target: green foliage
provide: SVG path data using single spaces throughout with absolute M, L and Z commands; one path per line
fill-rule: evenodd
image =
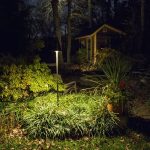
M 116 115 L 111 112 L 107 111 L 105 102 L 99 96 L 95 96 L 91 97 L 84 94 L 73 94 L 67 95 L 60 97 L 60 104 L 58 108 L 57 103 L 56 94 L 51 93 L 46 96 L 38 97 L 33 100 L 26 103 L 19 103 L 15 106 L 11 105 L 7 107 L 6 112 L 16 113 L 21 118 L 18 118 L 30 136 L 36 138 L 36 137 L 47 138 L 47 137 L 52 138 L 64 138 L 68 136 L 77 137 L 87 135 L 97 135 L 101 136 L 110 133 L 117 124 L 118 119 Z
M 84 82 L 81 82 L 81 85 L 88 87 L 89 88 L 87 88 L 80 90 L 81 93 L 85 93 L 92 96 L 95 95 L 102 96 L 102 89 L 105 83 L 105 80 L 103 75 L 96 74 L 90 75 L 85 74 L 82 78 L 81 76 L 81 80 Z
M 64 88 L 63 85 L 61 78 L 56 76 L 52 75 L 49 68 L 48 69 L 48 65 L 44 63 L 40 63 L 40 59 L 36 59 L 33 64 L 27 65 L 14 65 L 16 64 L 8 65 L 4 65 L 2 70 L 2 74 L 0 76 L 0 91 L 1 91 L 0 95 L 1 99 L 6 100 L 12 100 L 24 99 L 32 95 L 33 96 L 35 96 L 39 94 L 40 93 L 47 92 L 51 90 L 56 90 L 56 80 L 58 79 L 59 86 L 59 90 L 62 91 L 63 91 Z
M 127 95 L 126 82 L 125 80 L 129 72 L 131 67 L 129 62 L 124 58 L 123 58 L 116 53 L 112 53 L 114 54 L 106 58 L 101 67 L 104 73 L 104 75 L 96 75 L 98 74 L 90 75 L 85 75 L 83 78 L 85 82 L 89 83 L 89 85 L 92 85 L 93 91 L 91 88 L 90 92 L 96 94 L 103 95 L 101 96 L 107 97 L 107 102 L 116 103 L 121 103 L 125 100 L 127 99 Z
M 117 52 L 113 49 L 106 48 L 102 50 L 97 50 L 96 59 L 96 66 L 98 66 L 98 68 L 101 67 L 101 66 L 106 59 L 111 56 L 115 53 Z
M 102 94 L 105 98 L 106 96 L 107 102 L 117 104 L 124 101 L 126 97 L 125 96 L 125 91 L 122 91 L 119 87 L 115 86 L 110 83 L 108 84 L 106 84 L 102 89 Z
M 106 109 L 107 102 L 105 98 L 106 97 L 101 96 L 100 102 L 98 106 L 97 104 L 97 108 L 94 109 L 94 113 L 93 118 L 94 116 L 94 122 L 95 120 L 94 124 L 93 129 L 92 127 L 94 133 L 97 135 L 101 136 L 101 135 L 105 136 L 107 134 L 113 133 L 114 127 L 118 127 L 117 126 L 119 122 L 119 119 L 115 113 L 111 112 Z
M 95 65 L 89 63 L 85 63 L 80 65 L 80 70 L 83 72 L 89 71 L 93 71 L 97 69 Z
M 122 103 L 125 99 L 126 101 L 126 93 L 125 88 L 126 84 L 125 80 L 131 68 L 131 62 L 130 64 L 129 60 L 125 59 L 125 57 L 121 56 L 122 55 L 118 53 L 114 53 L 114 54 L 107 58 L 102 65 L 102 69 L 107 79 L 105 86 L 103 87 L 102 94 L 107 97 L 108 101 L 112 103 Z
M 126 86 L 122 84 L 122 86 L 121 88 L 121 84 L 116 86 L 117 85 L 115 85 L 110 82 L 102 75 L 94 74 L 96 75 L 86 75 L 83 77 L 84 83 L 85 85 L 85 81 L 88 86 L 91 86 L 91 88 L 83 89 L 82 92 L 92 96 L 94 95 L 98 95 L 105 99 L 106 103 L 111 103 L 118 104 L 124 102 L 125 102 L 125 99 L 126 101 L 129 95 L 128 92 L 123 86 Z
M 80 48 L 77 53 L 77 62 L 80 64 L 87 63 L 88 61 L 87 53 L 87 49 L 83 48 Z
M 116 55 L 112 55 L 112 57 L 108 57 L 104 62 L 102 66 L 102 69 L 104 73 L 109 81 L 110 82 L 113 84 L 118 86 L 121 80 L 122 80 L 126 77 L 129 72 L 131 68 L 131 63 L 128 63 L 130 62 L 125 59 L 125 58 L 115 54 Z

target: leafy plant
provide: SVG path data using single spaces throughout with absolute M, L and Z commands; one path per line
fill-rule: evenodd
M 97 50 L 96 57 L 96 65 L 99 69 L 100 68 L 104 61 L 109 57 L 116 53 L 117 52 L 113 49 L 107 48 L 102 49 L 104 50 Z
M 99 95 L 99 97 L 102 93 L 102 88 L 105 84 L 105 80 L 106 80 L 104 77 L 104 76 L 97 74 L 89 75 L 85 74 L 82 78 L 81 76 L 82 81 L 85 81 L 80 83 L 80 84 L 84 86 L 88 86 L 88 88 L 82 89 L 81 92 L 84 93 L 85 93 L 92 96 L 95 95 Z
M 93 71 L 97 69 L 95 65 L 89 63 L 85 63 L 80 65 L 80 70 L 83 72 L 89 71 Z
M 125 92 L 120 89 L 119 87 L 115 86 L 110 83 L 108 84 L 106 84 L 102 89 L 102 95 L 106 97 L 108 103 L 119 104 L 121 102 L 122 103 L 125 99 Z
M 0 95 L 1 99 L 13 100 L 24 99 L 29 97 L 30 96 L 36 96 L 41 93 L 47 92 L 51 90 L 51 91 L 55 91 L 57 86 L 56 83 L 57 79 L 58 81 L 59 87 L 59 91 L 63 91 L 64 90 L 64 86 L 62 81 L 60 77 L 55 76 L 51 74 L 50 69 L 49 69 L 47 64 L 43 63 L 40 63 L 40 59 L 36 59 L 33 64 L 27 65 L 15 65 L 17 64 L 7 65 L 3 66 L 3 68 L 0 80 L 0 91 L 1 91 Z
M 111 132 L 116 125 L 118 120 L 117 116 L 112 113 L 107 111 L 106 107 L 106 103 L 103 101 L 101 97 L 97 96 L 92 97 L 84 94 L 73 94 L 62 96 L 60 98 L 60 104 L 58 108 L 56 100 L 56 94 L 51 93 L 45 96 L 38 97 L 31 101 L 23 105 L 22 106 L 23 102 L 19 104 L 15 107 L 11 106 L 7 107 L 6 112 L 13 112 L 18 114 L 20 122 L 25 129 L 28 133 L 28 135 L 34 138 L 38 137 L 43 138 L 57 138 L 74 137 L 78 137 L 86 135 L 98 135 L 100 136 Z
M 100 99 L 101 101 L 94 110 L 93 112 L 94 122 L 95 122 L 93 127 L 92 130 L 93 128 L 93 133 L 97 135 L 102 136 L 100 135 L 105 136 L 106 134 L 108 135 L 113 133 L 114 129 L 116 129 L 118 127 L 119 119 L 115 113 L 107 110 L 106 108 L 107 106 L 107 102 L 105 97 L 101 96 Z
M 113 84 L 118 86 L 121 80 L 122 80 L 126 77 L 129 72 L 131 68 L 131 63 L 128 62 L 130 61 L 128 61 L 123 57 L 122 57 L 119 55 L 114 55 L 110 57 L 105 60 L 102 66 L 102 69 L 108 80 L 110 82 Z
M 113 133 L 115 128 L 117 128 L 117 127 L 119 120 L 116 114 L 112 112 L 105 109 L 106 110 L 101 111 L 99 114 L 95 115 L 95 123 L 93 129 L 93 133 L 97 135 L 102 136 L 100 135 L 105 136 L 106 134 L 108 135 Z

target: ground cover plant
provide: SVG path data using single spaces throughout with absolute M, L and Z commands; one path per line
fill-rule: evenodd
M 6 124 L 3 124 L 0 129 L 0 149 L 13 149 L 17 150 L 22 149 L 47 149 L 54 150 L 58 149 L 63 150 L 67 149 L 71 150 L 73 149 L 77 150 L 82 149 L 87 150 L 91 149 L 122 150 L 126 149 L 139 150 L 143 149 L 148 150 L 150 147 L 149 138 L 131 131 L 126 131 L 126 134 L 122 135 L 104 136 L 96 136 L 92 136 L 84 135 L 89 129 L 91 121 L 92 123 L 98 126 L 93 126 L 95 130 L 100 131 L 100 129 L 107 132 L 108 127 L 111 122 L 108 117 L 110 117 L 105 110 L 104 117 L 100 118 L 96 116 L 94 117 L 95 113 L 100 114 L 102 113 L 98 113 L 105 108 L 103 104 L 98 101 L 95 101 L 97 97 L 91 98 L 90 101 L 86 95 L 72 95 L 66 96 L 62 99 L 60 99 L 61 103 L 59 105 L 63 107 L 58 108 L 56 104 L 56 95 L 50 93 L 50 95 L 39 97 L 31 101 L 24 103 L 18 103 L 17 105 L 11 104 L 7 109 L 7 114 L 15 112 L 18 117 L 15 123 L 15 127 L 11 127 L 11 123 L 6 129 Z M 71 124 L 74 129 L 70 137 L 65 136 L 65 139 L 60 139 L 64 134 L 65 128 L 68 134 L 68 130 Z M 49 138 L 49 135 L 57 137 L 59 136 L 59 139 L 54 139 Z M 93 111 L 93 118 L 90 119 L 90 114 Z M 68 114 L 73 118 L 67 117 Z M 5 120 L 8 115 L 5 114 Z M 50 120 L 48 115 L 50 115 L 51 122 Z M 79 136 L 74 137 L 75 134 Z M 50 131 L 47 130 L 51 127 Z M 102 123 L 105 126 L 101 126 Z M 70 108 L 65 108 L 68 106 Z M 72 113 L 72 117 L 71 114 L 66 113 Z M 3 123 L 8 123 L 7 121 Z M 94 119 L 93 122 L 91 119 Z M 55 113 L 51 112 L 55 111 Z M 23 126 L 19 125 L 22 124 Z M 90 123 L 87 122 L 90 121 Z M 66 128 L 63 127 L 66 126 Z
M 27 132 L 30 137 L 35 138 L 39 137 L 40 138 L 55 138 L 76 137 L 80 137 L 86 135 L 91 136 L 96 135 L 103 136 L 107 134 L 111 134 L 118 124 L 119 120 L 116 114 L 109 112 L 106 108 L 106 104 L 103 98 L 99 96 L 93 96 L 93 97 L 83 94 L 72 94 L 61 96 L 59 100 L 60 102 L 59 106 L 57 106 L 56 98 L 56 94 L 51 93 L 45 96 L 38 97 L 30 101 L 24 103 L 24 102 L 19 103 L 10 105 L 6 107 L 5 115 L 11 113 L 15 114 L 17 120 Z

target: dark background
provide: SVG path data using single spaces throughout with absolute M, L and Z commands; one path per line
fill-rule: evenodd
M 54 34 L 53 20 L 50 18 L 50 22 L 46 23 L 42 15 L 40 15 L 38 9 L 39 3 L 35 1 L 11 0 L 1 0 L 0 5 L 0 51 L 3 55 L 9 53 L 15 57 L 32 55 L 39 54 L 43 57 L 48 60 L 48 54 L 53 55 L 53 52 L 57 47 Z M 127 33 L 126 48 L 129 55 L 133 56 L 137 54 L 142 54 L 149 59 L 150 51 L 150 28 L 149 30 L 150 24 L 150 0 L 145 0 L 144 21 L 144 29 L 143 34 L 141 37 L 140 10 L 140 0 L 130 0 L 116 1 L 117 5 L 114 0 L 108 0 L 103 5 L 98 3 L 99 1 L 94 0 L 92 4 L 93 5 L 92 14 L 92 29 L 97 29 L 101 24 L 107 23 L 116 27 L 122 30 Z M 73 41 L 72 48 L 72 53 L 74 54 L 76 50 L 76 41 L 74 41 L 75 37 L 90 29 L 87 25 L 87 21 L 80 20 L 79 23 L 79 18 L 75 18 L 72 22 L 77 22 L 73 24 L 74 28 L 79 29 L 78 31 L 74 30 L 72 32 L 72 37 Z M 64 52 L 64 57 L 66 54 L 66 22 L 63 22 L 66 11 L 64 7 L 61 16 L 62 36 Z M 40 52 L 37 48 L 33 48 L 34 42 L 39 39 L 45 42 L 45 46 Z

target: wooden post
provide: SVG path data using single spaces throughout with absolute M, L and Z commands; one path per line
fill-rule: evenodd
M 97 43 L 96 34 L 94 34 L 94 61 L 93 59 L 94 63 L 93 61 L 94 65 L 96 63 L 96 59 L 97 47 Z
M 93 60 L 93 46 L 92 35 L 90 38 L 90 61 L 92 64 Z
M 87 57 L 87 61 L 88 59 L 89 51 L 88 50 L 89 46 L 88 48 L 88 38 L 85 39 L 86 45 Z

